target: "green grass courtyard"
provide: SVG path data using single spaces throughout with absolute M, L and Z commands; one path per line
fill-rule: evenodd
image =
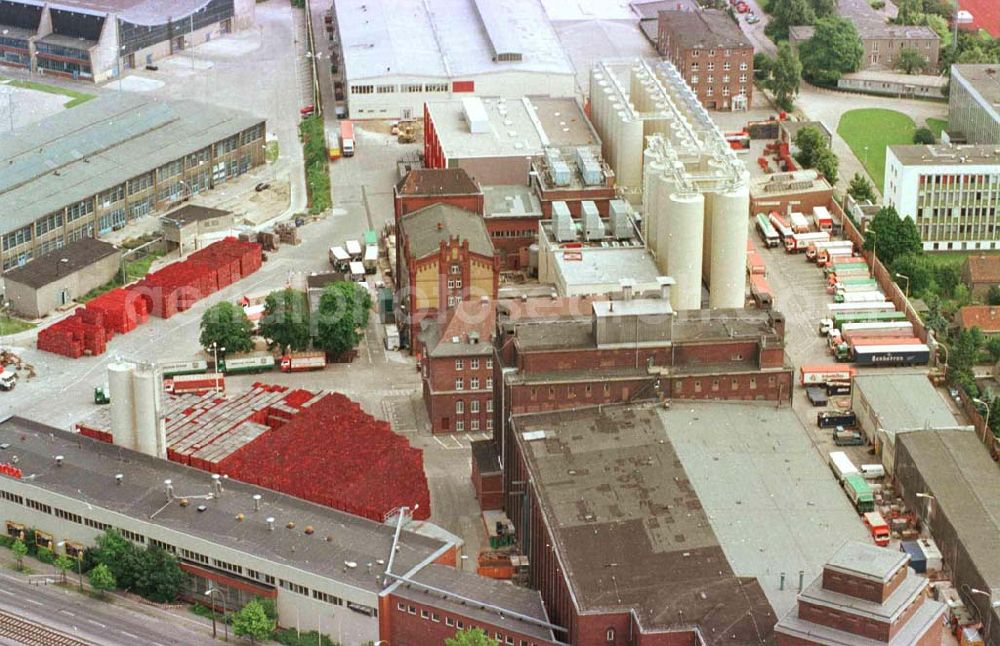
M 64 108 L 71 108 L 93 99 L 96 95 L 62 87 L 33 81 L 5 79 L 0 76 L 0 80 L 13 87 L 66 96 L 70 99 L 64 104 Z

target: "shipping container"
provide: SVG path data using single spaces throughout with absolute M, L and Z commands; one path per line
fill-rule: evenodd
M 926 571 L 926 560 L 919 546 L 916 541 L 902 541 L 900 544 L 900 551 L 906 553 L 910 558 L 908 565 L 918 574 L 924 574 Z
M 378 247 L 374 245 L 365 246 L 365 250 L 362 263 L 366 273 L 371 274 L 375 273 L 377 269 L 379 256 Z
M 856 364 L 863 365 L 893 366 L 926 365 L 930 359 L 930 348 L 924 344 L 915 344 L 913 345 L 883 345 L 863 346 L 855 348 L 853 352 L 853 359 Z
M 831 314 L 842 313 L 871 312 L 890 312 L 895 311 L 895 306 L 891 301 L 886 301 L 881 303 L 832 303 L 827 305 L 827 309 Z
M 766 266 L 760 256 L 755 249 L 748 249 L 747 254 L 747 274 L 753 276 L 753 275 L 766 276 Z
M 830 364 L 818 364 L 804 365 L 800 366 L 800 384 L 804 386 L 811 385 L 824 385 L 831 381 L 849 381 L 856 375 L 857 371 L 855 367 L 848 364 L 840 364 L 832 363 Z
M 378 246 L 378 236 L 376 231 L 369 229 L 364 232 L 363 237 L 363 241 L 366 246 Z
M 379 311 L 381 319 L 381 323 L 386 324 L 395 323 L 394 306 L 394 298 L 392 289 L 389 287 L 381 287 L 378 292 Z
M 844 489 L 858 513 L 864 513 L 874 511 L 874 496 L 871 488 L 861 475 L 857 473 L 845 475 L 843 481 Z
M 839 483 L 842 483 L 847 475 L 857 475 L 859 471 L 848 457 L 846 453 L 842 451 L 834 451 L 829 453 L 829 465 Z
M 187 361 L 173 361 L 161 362 L 159 365 L 161 373 L 164 378 L 172 377 L 180 375 L 202 374 L 208 371 L 208 362 L 204 360 L 191 360 Z
M 918 546 L 925 560 L 927 573 L 941 571 L 943 565 L 942 554 L 936 543 L 933 539 L 925 538 L 921 538 L 917 540 Z
M 807 259 L 815 260 L 820 252 L 824 250 L 836 250 L 848 253 L 847 257 L 851 257 L 853 253 L 853 243 L 848 240 L 828 240 L 812 243 L 807 250 Z
M 817 414 L 817 423 L 820 428 L 834 428 L 838 426 L 846 428 L 855 426 L 857 422 L 855 413 L 852 411 L 822 411 Z
M 400 342 L 399 331 L 396 325 L 392 324 L 384 325 L 385 343 L 385 348 L 388 350 L 399 350 L 400 346 Z
M 853 255 L 853 250 L 845 249 L 821 249 L 818 253 L 816 260 L 818 267 L 824 268 L 834 262 L 849 258 Z
M 828 276 L 839 272 L 862 269 L 860 270 L 871 271 L 868 263 L 861 257 L 850 257 L 848 258 L 840 258 L 824 267 L 824 274 Z
M 360 242 L 356 240 L 347 240 L 345 243 L 345 248 L 349 256 L 351 261 L 360 261 L 363 257 L 363 248 Z
M 281 360 L 280 369 L 283 372 L 294 372 L 314 370 L 320 370 L 326 367 L 326 356 L 324 352 L 301 352 L 284 355 Z
M 864 513 L 863 518 L 864 522 L 870 533 L 876 545 L 883 547 L 887 546 L 890 541 L 890 532 L 889 527 L 885 520 L 880 513 L 873 511 Z
M 851 394 L 852 386 L 851 382 L 828 382 L 826 385 L 826 389 L 828 396 L 842 396 Z
M 919 338 L 910 336 L 867 336 L 861 333 L 856 333 L 845 339 L 851 348 L 879 345 L 887 345 L 891 346 L 898 345 L 918 345 L 923 343 Z

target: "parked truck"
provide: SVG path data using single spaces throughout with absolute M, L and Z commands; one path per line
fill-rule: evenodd
M 829 234 L 824 232 L 815 232 L 811 233 L 795 233 L 785 239 L 784 241 L 786 252 L 793 253 L 804 252 L 809 246 L 812 243 L 829 240 Z
M 220 391 L 225 391 L 225 376 L 221 373 L 215 373 L 178 375 L 170 378 L 164 379 L 164 388 L 166 392 L 174 394 L 197 393 L 205 393 L 213 390 Z
M 777 212 L 771 212 L 768 217 L 769 220 L 783 240 L 789 237 L 794 233 L 785 219 L 780 216 Z
M 820 428 L 834 428 L 838 427 L 849 428 L 855 426 L 857 422 L 856 414 L 852 411 L 844 411 L 832 410 L 830 411 L 822 411 L 817 414 L 817 423 Z
M 870 533 L 876 545 L 884 547 L 889 545 L 890 540 L 890 530 L 888 524 L 879 512 L 871 511 L 863 514 L 864 522 Z
M 203 374 L 208 371 L 208 363 L 204 360 L 188 360 L 186 361 L 173 361 L 161 362 L 159 366 L 163 378 L 167 378 L 184 375 Z
M 816 260 L 818 267 L 824 267 L 832 263 L 842 259 L 846 259 L 852 257 L 853 253 L 853 249 L 831 248 L 833 249 L 821 249 L 818 253 Z
M 790 215 L 790 222 L 793 232 L 797 234 L 804 234 L 810 232 L 809 222 L 803 213 L 793 212 Z
M 317 352 L 306 352 L 290 353 L 285 355 L 281 358 L 280 369 L 283 372 L 296 372 L 318 370 L 324 369 L 326 365 L 326 356 L 324 352 L 319 351 Z
M 870 486 L 859 473 L 845 475 L 843 482 L 843 486 L 847 494 L 855 508 L 859 513 L 864 513 L 874 511 L 874 496 Z
M 345 247 L 350 261 L 361 261 L 363 258 L 363 248 L 361 244 L 358 240 L 347 240 L 345 243 Z
M 332 161 L 341 158 L 341 150 L 339 133 L 331 130 L 326 132 L 327 147 L 328 153 L 328 159 Z
M 851 429 L 847 429 L 841 426 L 838 426 L 833 429 L 832 436 L 833 441 L 836 446 L 860 446 L 864 444 L 863 437 L 859 431 Z
M 234 354 L 219 358 L 219 371 L 225 374 L 256 373 L 273 370 L 275 366 L 275 360 L 273 355 L 268 352 L 258 352 L 260 353 Z
M 813 217 L 813 221 L 818 231 L 822 231 L 831 232 L 833 228 L 833 218 L 826 206 L 815 206 L 812 213 Z
M 841 303 L 845 302 L 858 303 L 856 302 L 875 303 L 886 302 L 885 294 L 878 290 L 869 290 L 865 291 L 839 291 L 834 294 L 834 302 Z
M 379 253 L 377 245 L 369 245 L 365 247 L 365 249 L 362 264 L 367 274 L 374 274 L 377 270 Z
M 338 271 L 345 271 L 351 259 L 349 255 L 342 246 L 334 246 L 329 249 L 329 260 L 332 267 Z
M 819 253 L 823 250 L 829 250 L 834 249 L 849 252 L 847 257 L 853 256 L 853 243 L 849 241 L 839 240 L 828 240 L 824 242 L 818 242 L 811 244 L 807 250 L 806 254 L 807 260 L 816 260 Z
M 800 366 L 800 383 L 802 386 L 819 385 L 824 385 L 829 382 L 834 381 L 849 381 L 856 375 L 857 371 L 855 367 L 849 364 L 842 364 L 833 363 L 829 364 L 820 364 L 804 365 Z
M 6 391 L 10 391 L 14 389 L 17 383 L 18 377 L 16 372 L 14 369 L 7 367 L 3 367 L 0 371 L 0 390 Z
M 773 306 L 773 294 L 769 285 L 765 278 L 760 275 L 754 274 L 750 276 L 750 289 L 752 298 L 756 306 L 760 309 L 771 309 Z
M 891 312 L 895 311 L 895 305 L 889 301 L 879 303 L 833 303 L 827 304 L 828 313 L 833 316 L 839 313 L 847 314 L 850 313 L 875 312 Z
M 857 333 L 863 333 L 867 336 L 913 336 L 913 325 L 908 321 L 888 321 L 884 322 L 873 322 L 847 323 L 842 326 L 841 331 L 845 338 L 849 338 L 850 334 Z
M 781 245 L 781 238 L 770 220 L 762 213 L 756 215 L 756 228 L 761 239 L 767 247 L 775 247 Z
M 857 475 L 859 472 L 853 463 L 843 451 L 835 451 L 829 453 L 829 465 L 839 483 L 843 483 L 844 479 L 850 475 Z
M 400 337 L 398 327 L 394 324 L 387 324 L 384 326 L 385 340 L 385 348 L 388 350 L 400 350 Z
M 837 312 L 833 317 L 832 326 L 840 330 L 845 323 L 903 321 L 908 320 L 904 312 L 892 311 L 869 311 Z
M 340 120 L 340 137 L 341 153 L 343 157 L 350 157 L 354 155 L 355 147 L 355 138 L 353 122 L 349 120 Z
M 892 366 L 925 365 L 930 361 L 930 348 L 925 344 L 914 344 L 910 345 L 873 345 L 856 347 L 853 352 L 853 359 L 856 364 L 863 365 Z

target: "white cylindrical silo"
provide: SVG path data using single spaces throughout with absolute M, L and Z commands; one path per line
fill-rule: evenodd
M 715 194 L 711 193 L 704 193 L 703 240 L 703 256 L 702 269 L 703 279 L 706 283 L 711 284 L 711 270 L 713 223 L 713 207 Z
M 669 241 L 671 221 L 671 207 L 670 196 L 675 190 L 676 184 L 674 176 L 667 171 L 664 164 L 665 171 L 659 174 L 654 180 L 656 211 L 655 236 L 654 240 L 657 257 L 657 268 L 666 275 L 670 275 L 670 246 Z
M 643 126 L 642 121 L 630 117 L 623 111 L 620 115 L 622 122 L 620 138 L 621 144 L 619 151 L 621 155 L 619 162 L 620 171 L 616 171 L 616 182 L 630 188 L 637 188 L 641 186 L 642 179 Z
M 700 308 L 702 283 L 701 279 L 703 250 L 702 245 L 705 205 L 704 195 L 697 193 L 689 193 L 683 194 L 674 192 L 668 197 L 666 242 L 668 262 L 667 274 L 677 282 L 670 292 L 671 306 L 676 310 L 695 310 Z
M 163 443 L 160 438 L 160 430 L 157 391 L 159 386 L 155 370 L 147 367 L 137 367 L 133 374 L 133 393 L 135 409 L 136 449 L 145 454 L 153 456 L 158 456 Z
M 623 105 L 616 101 L 610 104 L 609 113 L 607 117 L 608 137 L 610 141 L 610 151 L 611 155 L 608 161 L 616 174 L 616 183 L 621 180 L 617 177 L 620 170 L 619 165 L 621 139 L 620 141 L 621 119 L 621 115 L 623 111 Z
M 135 447 L 135 429 L 133 387 L 132 380 L 133 365 L 115 362 L 108 365 L 108 376 L 109 392 L 111 399 L 111 426 L 113 443 L 118 446 L 131 449 Z
M 641 231 L 648 247 L 656 253 L 655 245 L 656 221 L 654 215 L 656 211 L 656 178 L 663 170 L 663 166 L 658 161 L 658 155 L 652 150 L 648 148 L 643 152 L 643 185 L 642 218 Z
M 712 222 L 711 275 L 709 304 L 711 309 L 726 308 L 741 308 L 745 306 L 745 280 L 748 227 L 749 195 L 748 189 L 745 185 L 738 188 L 715 194 L 712 200 Z

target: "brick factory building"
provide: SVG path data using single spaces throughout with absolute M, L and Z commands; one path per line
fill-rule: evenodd
M 771 644 L 776 616 L 757 578 L 736 575 L 713 525 L 726 519 L 709 519 L 655 407 L 592 406 L 571 411 L 514 416 L 510 461 L 505 462 L 509 485 L 508 516 L 516 520 L 517 541 L 529 558 L 531 587 L 540 591 L 552 622 L 567 629 L 566 641 L 577 646 L 667 646 L 705 643 L 730 645 Z
M 484 218 L 495 248 L 500 257 L 503 270 L 526 270 L 530 265 L 529 248 L 538 240 L 538 224 L 542 217 L 542 205 L 532 188 L 525 185 L 497 185 L 484 187 L 485 203 Z
M 0 141 L 0 158 L 7 160 L 0 178 L 0 212 L 6 214 L 0 228 L 2 240 L 2 266 L 5 271 L 84 237 L 98 237 L 167 208 L 202 191 L 212 189 L 265 163 L 265 120 L 244 112 L 188 101 L 165 101 L 127 93 L 123 96 L 99 98 L 25 127 Z
M 799 594 L 798 605 L 776 625 L 775 629 L 777 646 L 802 646 L 834 644 L 896 644 L 912 646 L 939 646 L 942 642 L 942 623 L 945 607 L 941 602 L 932 600 L 926 595 L 930 580 L 909 570 L 909 554 L 864 543 L 848 542 L 826 563 L 821 574 Z
M 491 434 L 493 430 L 494 390 L 494 363 L 495 303 L 485 296 L 479 301 L 472 300 L 459 303 L 442 325 L 429 318 L 427 327 L 421 334 L 421 345 L 426 348 L 421 365 L 423 380 L 423 396 L 430 420 L 432 433 L 455 432 L 486 432 Z
M 659 53 L 674 65 L 707 110 L 746 110 L 752 104 L 753 84 L 753 46 L 740 28 L 725 11 L 707 9 L 699 11 L 659 11 L 657 48 Z
M 479 300 L 480 296 L 496 299 L 499 283 L 500 261 L 495 252 L 481 215 L 447 204 L 435 204 L 402 216 L 397 233 L 399 261 L 399 302 L 396 320 L 407 321 L 400 329 L 403 345 L 409 345 L 415 354 L 422 351 L 419 335 L 423 319 L 445 317 L 464 300 Z
M 225 0 L 154 2 L 143 0 L 61 0 L 57 3 L 39 2 L 32 0 L 4 0 L 0 5 L 0 64 L 23 68 L 40 75 L 92 81 L 100 83 L 123 74 L 125 70 L 141 68 L 165 57 L 238 30 L 250 29 L 254 24 L 255 0 Z
M 484 205 L 483 189 L 475 182 L 463 168 L 423 168 L 412 170 L 394 186 L 394 211 L 397 224 L 402 216 L 425 207 L 437 204 L 447 204 L 476 213 L 483 213 Z
M 830 206 L 833 201 L 833 188 L 825 178 L 814 170 L 808 169 L 789 172 L 781 172 L 763 176 L 752 181 L 750 187 L 750 207 L 751 215 L 776 211 L 783 216 L 787 216 L 789 210 L 806 214 L 811 214 L 814 207 L 822 206 L 835 210 Z

